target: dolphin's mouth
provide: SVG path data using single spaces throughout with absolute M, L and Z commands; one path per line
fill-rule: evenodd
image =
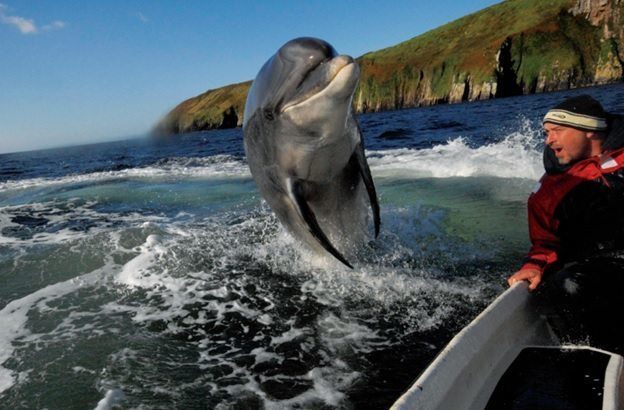
M 326 60 L 322 62 L 308 72 L 296 89 L 295 95 L 287 103 L 282 106 L 280 111 L 282 112 L 301 104 L 310 99 L 326 92 L 331 91 L 337 92 L 344 91 L 345 96 L 350 96 L 355 89 L 356 81 L 352 81 L 354 76 L 357 76 L 357 65 L 352 57 L 344 55 L 340 55 L 332 59 Z

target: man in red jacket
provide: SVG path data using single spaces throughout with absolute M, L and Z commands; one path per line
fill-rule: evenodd
M 534 290 L 543 282 L 547 284 L 539 293 L 563 311 L 563 316 L 573 314 L 568 321 L 573 322 L 592 339 L 601 340 L 602 336 L 593 337 L 592 322 L 598 326 L 595 316 L 609 311 L 609 295 L 619 298 L 624 288 L 624 260 L 619 257 L 624 249 L 624 130 L 622 118 L 606 112 L 598 101 L 587 95 L 567 99 L 548 111 L 542 123 L 546 134 L 544 157 L 546 173 L 528 200 L 529 231 L 532 245 L 522 267 L 508 279 L 509 284 L 524 280 L 529 281 L 529 290 Z M 587 320 L 589 324 L 578 323 Z

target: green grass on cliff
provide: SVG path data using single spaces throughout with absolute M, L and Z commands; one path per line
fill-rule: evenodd
M 238 118 L 238 126 L 242 123 L 245 102 L 247 94 L 251 84 L 251 81 L 235 84 L 212 90 L 206 92 L 183 102 L 173 109 L 157 126 L 157 132 L 162 133 L 175 133 L 195 131 L 199 130 L 219 128 L 223 125 L 224 115 L 232 110 Z
M 389 48 L 365 54 L 357 59 L 362 69 L 361 79 L 354 101 L 357 111 L 370 111 L 392 109 L 461 99 L 490 98 L 497 89 L 497 96 L 507 93 L 526 93 L 546 91 L 591 83 L 600 62 L 606 61 L 624 47 L 622 40 L 602 41 L 602 27 L 593 27 L 584 16 L 574 16 L 569 12 L 578 0 L 508 0 L 464 17 Z M 174 109 L 158 126 L 170 132 L 180 132 L 219 127 L 223 120 L 225 112 L 234 110 L 241 124 L 245 100 L 250 84 L 246 82 L 207 92 L 184 102 Z M 624 2 L 612 6 L 620 8 L 620 16 L 624 19 Z M 506 64 L 503 68 L 498 65 L 499 52 Z M 498 84 L 513 84 L 502 88 Z M 621 21 L 608 24 L 617 25 Z
M 495 81 L 496 61 L 498 51 L 507 37 L 512 39 L 512 52 L 516 53 L 514 62 L 519 63 L 519 53 L 524 52 L 526 67 L 519 67 L 526 82 L 534 82 L 544 65 L 556 61 L 564 69 L 579 63 L 574 56 L 566 34 L 556 34 L 569 26 L 567 21 L 564 25 L 559 19 L 575 4 L 575 0 L 509 0 L 464 17 L 392 47 L 363 55 L 359 60 L 363 70 L 361 86 L 363 95 L 372 96 L 371 100 L 384 100 L 389 103 L 396 99 L 394 95 L 400 83 L 411 83 L 415 97 L 430 97 L 433 101 L 446 98 L 453 84 L 468 78 L 475 84 Z M 397 77 L 394 73 L 406 73 L 405 66 L 412 67 L 411 72 L 416 74 Z M 422 89 L 422 80 L 428 80 L 429 89 Z M 519 49 L 514 43 L 519 41 L 523 43 Z

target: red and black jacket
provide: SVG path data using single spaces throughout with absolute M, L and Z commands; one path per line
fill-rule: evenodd
M 624 249 L 624 128 L 620 117 L 612 125 L 612 131 L 603 144 L 606 149 L 603 155 L 585 159 L 565 168 L 556 167 L 554 157 L 547 146 L 545 153 L 545 165 L 547 172 L 542 178 L 538 187 L 530 196 L 528 202 L 528 212 L 529 230 L 532 246 L 521 269 L 537 269 L 543 272 L 558 269 L 565 263 L 593 256 Z

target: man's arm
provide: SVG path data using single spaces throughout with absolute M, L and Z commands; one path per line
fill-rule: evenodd
M 529 199 L 528 206 L 528 213 L 529 233 L 532 245 L 528 253 L 524 265 L 507 280 L 510 286 L 519 281 L 525 280 L 529 282 L 529 290 L 534 290 L 541 283 L 544 272 L 547 268 L 558 262 L 558 251 L 560 244 L 559 238 L 556 234 L 556 229 L 558 222 L 552 213 L 545 210 L 537 200 L 534 195 Z

